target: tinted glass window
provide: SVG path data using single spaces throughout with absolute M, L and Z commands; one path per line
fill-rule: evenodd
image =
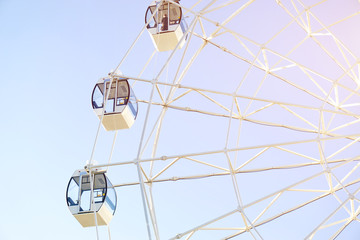
M 170 3 L 170 8 L 169 13 L 170 17 L 169 22 L 170 20 L 170 24 L 178 24 L 180 23 L 181 15 L 181 8 L 178 6 Z
M 76 182 L 74 178 L 71 178 L 70 182 L 68 186 L 67 195 L 67 202 L 69 206 L 79 205 L 78 204 L 79 190 L 79 186 L 78 181 L 79 183 L 79 177 L 75 177 L 77 178 L 77 180 Z
M 116 81 L 114 80 L 111 85 L 110 92 L 110 93 L 108 97 L 108 99 L 113 99 L 115 98 L 116 88 Z M 108 94 L 110 82 L 107 82 L 106 85 L 106 94 Z
M 89 190 L 84 190 L 86 191 L 83 191 L 81 192 L 80 211 L 90 211 L 91 209 L 91 191 Z
M 157 26 L 155 19 L 156 19 L 156 13 L 153 18 L 152 15 L 154 11 L 157 8 L 154 6 L 150 6 L 147 11 L 146 13 L 146 17 L 145 19 L 147 24 L 148 22 L 147 28 L 152 28 Z
M 117 198 L 115 190 L 112 185 L 110 181 L 107 179 L 108 186 L 106 200 L 105 199 L 106 206 L 112 211 L 113 215 L 116 209 Z
M 111 84 L 110 92 L 106 104 L 105 109 L 105 113 L 110 113 L 114 112 L 115 97 L 116 91 L 116 81 Z M 108 94 L 109 88 L 110 83 L 108 81 L 106 84 L 106 92 L 105 94 Z M 106 98 L 107 95 L 105 95 Z
M 129 104 L 130 109 L 132 112 L 134 116 L 134 118 L 136 118 L 138 110 L 138 107 L 137 100 L 132 90 L 131 89 L 130 94 Z
M 105 182 L 106 180 L 104 175 L 102 174 L 97 174 L 96 176 L 95 174 L 94 181 L 94 189 L 105 188 L 106 188 L 106 182 Z
M 159 9 L 157 15 L 158 22 L 160 22 L 161 23 L 163 19 L 165 14 L 168 16 L 169 16 L 168 7 L 168 3 L 166 3 L 162 5 Z
M 94 199 L 95 203 L 103 202 L 106 194 L 106 180 L 105 175 L 101 174 L 97 174 L 99 175 L 95 175 L 94 180 Z
M 118 106 L 122 105 L 126 105 L 128 101 L 129 91 L 129 87 L 127 81 L 120 81 L 118 82 L 117 93 L 117 98 L 116 105 Z
M 104 97 L 100 89 L 100 87 L 102 88 L 104 87 L 100 86 L 104 84 L 97 84 L 95 87 L 95 88 L 93 92 L 92 100 L 93 108 L 102 108 L 103 106 L 103 101 Z

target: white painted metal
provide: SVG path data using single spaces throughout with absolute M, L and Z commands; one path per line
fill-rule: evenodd
M 288 16 L 288 22 L 282 22 L 275 32 L 263 42 L 259 42 L 252 36 L 246 36 L 231 23 L 239 16 L 266 3 L 258 0 L 201 0 L 189 3 L 183 0 L 182 10 L 193 19 L 189 29 L 189 38 L 182 49 L 176 49 L 151 77 L 141 75 L 153 59 L 152 55 L 138 76 L 114 75 L 113 77 L 133 79 L 138 84 L 152 87 L 151 97 L 140 97 L 139 102 L 147 107 L 142 134 L 137 154 L 132 159 L 94 166 L 98 167 L 129 166 L 136 165 L 139 181 L 119 181 L 114 187 L 140 185 L 146 214 L 150 216 L 148 232 L 157 239 L 161 238 L 162 230 L 157 223 L 158 214 L 155 210 L 156 201 L 153 197 L 153 187 L 162 183 L 169 184 L 186 180 L 196 181 L 203 179 L 227 178 L 233 189 L 234 206 L 229 207 L 229 211 L 216 215 L 187 229 L 181 228 L 181 222 L 172 223 L 180 226 L 170 239 L 198 239 L 203 232 L 223 233 L 224 240 L 243 236 L 247 239 L 266 239 L 263 228 L 279 227 L 282 219 L 297 213 L 299 221 L 303 211 L 310 206 L 329 199 L 337 204 L 303 236 L 294 235 L 294 239 L 317 239 L 325 232 L 330 240 L 340 236 L 350 224 L 359 222 L 360 184 L 359 172 L 360 166 L 360 155 L 353 149 L 360 146 L 360 114 L 358 110 L 359 89 L 359 53 L 350 49 L 342 40 L 341 34 L 333 31 L 333 27 L 348 21 L 359 21 L 360 11 L 328 21 L 316 16 L 325 10 L 330 1 L 275 0 L 270 2 Z M 226 119 L 226 132 L 223 144 L 212 150 L 169 154 L 162 154 L 160 150 L 162 133 L 169 110 L 185 115 L 192 113 L 218 120 Z M 201 55 L 209 47 L 233 59 L 237 66 L 246 66 L 239 76 L 234 76 L 235 88 L 227 91 L 203 84 L 194 84 L 186 78 Z M 307 169 L 313 169 L 311 173 L 292 182 L 279 182 L 271 193 L 261 194 L 264 189 L 252 189 L 260 193 L 256 199 L 244 200 L 250 193 L 246 191 L 246 184 L 240 185 L 237 177 L 252 174 L 271 173 L 275 179 L 277 172 L 289 172 L 289 178 L 297 169 L 302 173 Z M 255 138 L 260 136 L 246 135 L 245 124 L 277 130 L 287 134 L 298 133 L 299 138 L 255 143 L 248 145 L 240 144 L 242 135 Z M 316 70 L 313 63 L 303 62 L 292 55 L 310 42 L 338 69 L 338 75 Z M 260 95 L 269 79 L 275 79 L 287 87 L 312 98 L 314 103 L 292 98 L 278 99 L 275 87 L 266 97 Z M 284 51 L 275 48 L 272 43 L 294 25 L 301 37 Z M 159 52 L 171 49 L 180 38 L 173 34 L 174 43 L 164 43 L 157 32 L 148 30 Z M 205 169 L 212 170 L 187 173 L 183 171 L 176 172 L 176 165 L 195 163 Z M 239 91 L 250 81 L 254 81 L 253 72 L 259 73 L 258 87 L 250 94 Z M 200 99 L 206 100 L 209 105 L 181 104 L 190 95 L 196 95 Z M 305 85 L 286 75 L 290 70 L 302 75 L 309 84 Z M 220 20 L 212 18 L 210 14 L 227 9 L 229 14 Z M 188 52 L 186 47 L 191 45 L 191 37 L 200 42 L 194 52 Z M 235 224 L 221 225 L 222 221 L 238 215 L 240 220 Z M 167 68 L 171 68 L 176 72 L 171 79 L 163 80 Z M 280 113 L 290 117 L 295 121 L 270 118 Z M 324 187 L 311 186 L 312 182 L 320 178 L 326 183 Z M 148 120 L 152 114 L 152 108 L 161 109 L 154 119 L 155 123 Z M 220 39 L 227 34 L 234 38 L 230 45 Z M 315 150 L 299 150 L 297 146 L 312 146 Z M 278 212 L 274 211 L 283 202 L 289 204 Z M 175 54 L 181 54 L 179 64 L 174 64 Z M 225 164 L 210 162 L 223 157 Z M 121 67 L 130 53 L 130 49 L 117 68 Z M 234 132 L 237 140 L 235 145 L 230 145 Z M 243 157 L 239 155 L 251 151 L 252 155 Z M 144 27 L 131 48 L 135 47 Z M 315 52 L 308 52 L 309 56 L 318 57 Z M 199 136 L 189 135 L 189 142 Z M 304 198 L 290 198 L 291 193 Z M 167 92 L 161 90 L 162 86 L 171 89 Z M 297 221 L 292 224 L 301 227 Z M 339 7 L 345 3 L 338 1 Z M 265 182 L 274 179 L 261 179 Z M 340 117 L 347 120 L 337 121 Z M 253 178 L 248 184 L 254 183 Z M 195 8 L 202 5 L 200 10 Z

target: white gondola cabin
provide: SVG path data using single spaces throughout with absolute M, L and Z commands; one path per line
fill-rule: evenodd
M 102 117 L 102 124 L 104 128 L 108 131 L 110 131 L 130 128 L 133 124 L 136 118 L 138 110 L 137 100 L 128 82 L 128 79 L 122 78 L 113 78 L 110 88 L 110 78 L 101 78 L 95 86 L 92 95 L 92 106 L 95 113 L 101 120 Z M 106 105 L 104 101 L 107 97 Z M 104 93 L 104 85 L 106 86 Z M 104 114 L 103 119 L 102 114 Z
M 96 213 L 97 225 L 108 225 L 112 218 L 115 212 L 117 199 L 116 192 L 113 187 L 113 186 L 102 170 L 92 173 L 93 189 L 91 192 L 90 175 L 85 169 L 75 171 L 68 184 L 66 195 L 67 204 L 69 209 L 72 214 L 83 227 L 87 227 L 96 226 L 95 219 L 95 211 Z M 95 199 L 92 205 L 92 196 Z
M 181 7 L 177 4 L 167 1 L 153 1 L 146 11 L 145 21 L 146 21 L 148 31 L 150 34 L 157 51 L 165 51 L 174 50 L 180 41 L 179 48 L 180 48 L 184 45 L 185 41 L 183 37 L 186 31 L 187 27 L 185 20 L 183 19 Z M 156 9 L 159 5 L 158 11 L 156 13 Z

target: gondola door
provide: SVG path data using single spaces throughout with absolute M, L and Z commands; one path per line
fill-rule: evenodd
M 108 97 L 106 102 L 105 109 L 105 113 L 114 113 L 115 111 L 115 101 L 117 89 L 117 86 L 116 81 L 112 81 L 111 87 L 109 87 L 110 85 L 110 79 L 106 79 L 104 82 L 105 86 L 104 98 Z M 110 91 L 109 95 L 108 92 L 108 91 Z
M 81 175 L 80 178 L 81 185 L 80 186 L 80 195 L 79 200 L 80 198 L 79 207 L 79 213 L 83 212 L 87 212 L 91 211 L 91 201 L 92 197 L 91 196 L 90 179 L 89 175 Z

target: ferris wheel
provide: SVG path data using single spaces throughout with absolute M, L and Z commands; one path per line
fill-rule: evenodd
M 67 203 L 72 214 L 83 227 L 96 227 L 97 239 L 114 239 L 118 236 L 128 239 L 355 239 L 359 236 L 360 208 L 360 43 L 360 3 L 355 0 L 210 0 L 186 1 L 164 0 L 151 2 L 145 12 L 145 23 L 116 69 L 99 80 L 95 85 L 92 95 L 92 106 L 99 119 L 99 125 L 90 160 L 85 169 L 77 170 L 71 178 L 67 189 Z M 105 158 L 99 147 L 109 154 Z M 99 163 L 94 163 L 95 156 Z

